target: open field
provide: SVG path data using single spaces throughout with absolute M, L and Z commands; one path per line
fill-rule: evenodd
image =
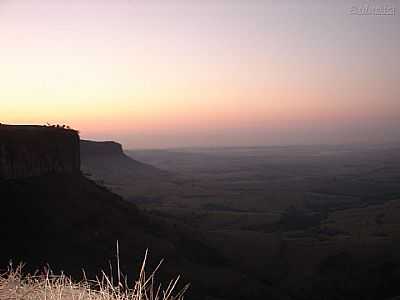
M 393 281 L 400 273 L 396 266 L 400 263 L 400 232 L 400 149 L 397 145 L 374 146 L 328 146 L 203 149 L 178 149 L 162 151 L 129 151 L 131 156 L 185 178 L 190 184 L 186 193 L 182 192 L 182 201 L 165 201 L 163 206 L 156 208 L 150 203 L 141 206 L 151 211 L 168 215 L 200 228 L 206 233 L 211 243 L 245 272 L 252 274 L 261 281 L 276 284 L 308 299 L 313 295 L 318 299 L 318 290 L 333 290 L 336 297 L 345 298 L 340 285 L 345 285 L 345 280 L 351 280 L 355 286 L 351 290 L 354 295 L 363 294 L 368 300 L 368 290 L 361 287 L 367 284 L 374 291 L 390 293 Z M 347 272 L 358 279 L 342 277 Z M 371 277 L 377 278 L 372 284 Z M 372 291 L 369 298 L 374 299 Z
M 158 202 L 156 208 L 181 211 L 194 209 L 196 214 L 201 211 L 217 213 L 227 212 L 242 213 L 255 213 L 278 214 L 291 206 L 307 209 L 312 211 L 333 210 L 365 205 L 400 198 L 400 187 L 398 180 L 400 173 L 400 147 L 396 145 L 382 145 L 380 146 L 313 146 L 198 149 L 151 150 L 131 151 L 126 152 L 138 160 L 151 164 L 176 176 L 178 186 L 173 197 L 168 197 L 168 190 L 158 189 L 163 201 Z M 143 201 L 143 207 L 152 206 L 152 202 Z

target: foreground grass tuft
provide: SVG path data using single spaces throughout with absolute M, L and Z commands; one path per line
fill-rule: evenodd
M 79 283 L 73 282 L 71 278 L 62 274 L 60 275 L 53 275 L 51 271 L 47 271 L 42 275 L 22 275 L 22 267 L 11 269 L 4 274 L 0 275 L 0 299 L 3 300 L 182 300 L 187 289 L 188 285 L 178 292 L 175 291 L 179 278 L 171 281 L 166 289 L 162 289 L 161 285 L 156 285 L 155 280 L 155 273 L 160 265 L 148 276 L 146 277 L 145 268 L 147 252 L 144 261 L 142 265 L 139 277 L 130 287 L 126 281 L 122 281 L 118 275 L 118 283 L 114 286 L 113 279 L 103 272 L 101 278 L 94 281 L 85 280 Z

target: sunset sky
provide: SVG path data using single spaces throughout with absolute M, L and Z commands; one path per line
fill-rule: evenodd
M 400 1 L 367 1 L 345 0 L 341 1 L 181 0 L 0 0 L 0 122 L 16 124 L 36 123 L 40 124 L 51 123 L 67 124 L 81 131 L 81 137 L 99 140 L 118 140 L 127 148 L 147 148 L 197 146 L 213 146 L 380 142 L 400 141 Z M 351 8 L 366 6 L 395 8 L 395 16 L 352 15 Z

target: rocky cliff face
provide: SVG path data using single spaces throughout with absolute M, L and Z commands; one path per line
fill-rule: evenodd
M 0 125 L 0 179 L 14 179 L 31 177 L 55 173 L 61 174 L 68 173 L 80 172 L 80 153 L 79 136 L 77 131 L 67 129 L 41 126 L 20 126 Z

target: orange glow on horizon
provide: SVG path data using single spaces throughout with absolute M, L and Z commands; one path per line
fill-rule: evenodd
M 69 3 L 58 0 L 0 2 L 0 96 L 1 102 L 0 123 L 57 123 L 69 125 L 80 130 L 85 137 L 139 134 L 182 135 L 179 143 L 184 144 L 188 136 L 223 130 L 234 131 L 238 128 L 262 128 L 268 131 L 274 129 L 278 138 L 284 128 L 291 128 L 294 132 L 298 126 L 339 128 L 343 123 L 357 125 L 362 122 L 395 118 L 398 105 L 399 86 L 396 81 L 400 67 L 396 59 L 399 46 L 394 38 L 381 39 L 398 31 L 398 19 L 365 18 L 363 24 L 348 16 L 336 15 L 334 10 L 322 20 L 333 30 L 327 33 L 311 24 L 319 24 L 323 14 L 310 15 L 306 4 L 295 4 L 292 10 L 287 10 L 285 5 L 266 3 L 232 5 L 223 1 L 218 5 L 179 3 L 169 5 L 140 2 L 133 6 L 130 2 L 116 0 L 113 4 L 99 0 Z M 359 39 L 371 27 L 378 33 L 365 40 Z M 276 9 L 283 15 L 273 14 Z

